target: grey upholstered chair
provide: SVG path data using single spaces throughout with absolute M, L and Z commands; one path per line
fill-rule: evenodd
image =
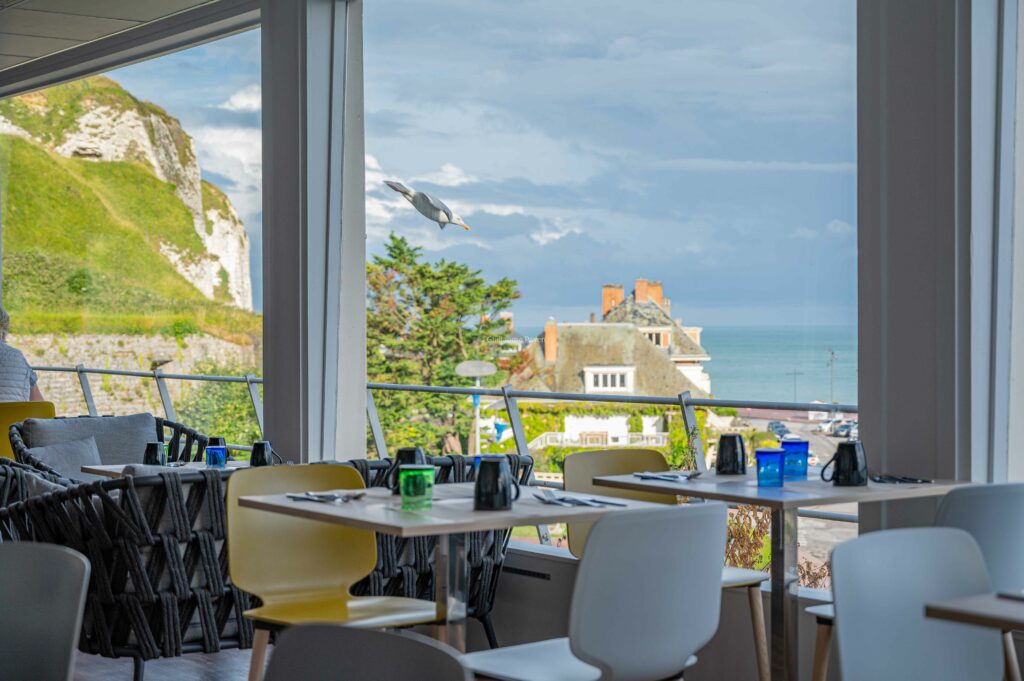
M 0 544 L 0 631 L 0 674 L 5 681 L 68 681 L 72 678 L 75 652 L 79 637 L 90 570 L 89 562 L 80 552 L 56 545 L 9 542 Z
M 988 592 L 992 588 L 984 560 L 975 540 L 965 531 L 953 528 L 911 528 L 870 533 L 836 546 L 832 553 L 832 570 L 836 633 L 841 674 L 844 680 L 901 681 L 908 679 L 928 679 L 932 681 L 998 681 L 1004 675 L 1000 632 L 925 618 L 925 604 Z
M 388 633 L 329 624 L 314 624 L 290 627 L 280 634 L 263 681 L 420 681 L 470 681 L 471 677 L 467 669 L 459 662 L 457 651 L 434 640 L 409 632 Z
M 696 661 L 694 653 L 711 639 L 718 627 L 721 596 L 721 568 L 726 536 L 726 508 L 721 502 L 609 514 L 590 528 L 586 551 L 580 563 L 572 599 L 568 637 L 467 654 L 462 663 L 482 676 L 510 681 L 604 681 L 612 679 L 655 681 L 676 677 Z

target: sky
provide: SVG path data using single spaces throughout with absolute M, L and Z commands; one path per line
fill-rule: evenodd
M 522 296 L 514 307 L 519 328 L 536 331 L 548 317 L 580 322 L 599 309 L 601 284 L 620 283 L 629 291 L 635 278 L 659 279 L 683 323 L 707 326 L 853 324 L 856 319 L 855 5 L 853 1 L 749 0 L 611 2 L 606 0 L 432 0 L 393 0 L 364 4 L 368 255 L 378 253 L 392 230 L 422 247 L 429 258 L 466 261 L 492 280 L 506 275 L 518 281 Z M 255 263 L 260 258 L 259 33 L 255 31 L 112 72 L 132 93 L 166 107 L 195 139 L 203 174 L 226 189 L 253 237 Z M 382 183 L 392 178 L 441 198 L 473 228 L 440 231 Z

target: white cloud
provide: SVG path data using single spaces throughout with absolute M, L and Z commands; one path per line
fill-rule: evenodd
M 834 219 L 825 225 L 825 231 L 829 234 L 838 237 L 847 237 L 855 234 L 856 230 L 854 226 L 840 219 Z
M 791 238 L 806 239 L 808 240 L 817 238 L 819 236 L 818 232 L 812 229 L 804 227 L 802 227 L 793 231 L 790 236 Z
M 204 171 L 215 173 L 228 179 L 232 186 L 221 188 L 227 193 L 236 209 L 244 219 L 257 214 L 261 211 L 262 173 L 262 137 L 260 128 L 226 127 L 204 127 L 196 130 L 194 134 L 200 168 Z
M 238 112 L 257 112 L 261 110 L 262 101 L 261 94 L 261 86 L 258 84 L 252 84 L 234 92 L 226 101 L 217 106 L 218 108 Z
M 540 246 L 545 246 L 561 239 L 570 234 L 581 234 L 582 230 L 576 226 L 563 224 L 563 221 L 556 219 L 554 225 L 544 222 L 540 229 L 529 234 L 530 238 Z
M 442 186 L 456 187 L 477 182 L 478 178 L 467 173 L 457 166 L 451 163 L 444 163 L 438 170 L 414 177 L 413 182 L 420 181 Z
M 526 208 L 520 205 L 509 204 L 478 203 L 459 200 L 445 201 L 453 210 L 463 216 L 467 216 L 482 213 L 505 217 L 513 215 L 526 215 Z
M 656 168 L 666 170 L 675 170 L 691 172 L 807 172 L 830 173 L 854 173 L 857 165 L 849 162 L 820 162 L 743 160 L 711 158 L 678 158 L 657 161 L 652 164 Z

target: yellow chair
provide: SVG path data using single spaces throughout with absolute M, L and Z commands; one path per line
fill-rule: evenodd
M 436 621 L 436 606 L 430 601 L 398 597 L 357 597 L 350 594 L 351 587 L 373 570 L 377 559 L 375 534 L 369 531 L 239 507 L 238 497 L 279 493 L 364 488 L 363 480 L 355 469 L 339 465 L 296 465 L 253 468 L 236 471 L 228 480 L 226 498 L 229 574 L 234 585 L 259 597 L 263 605 L 243 613 L 256 625 L 249 677 L 250 681 L 257 681 L 262 678 L 270 630 L 303 623 L 334 623 L 366 628 L 400 627 Z
M 564 484 L 566 491 L 577 492 L 669 504 L 677 503 L 670 495 L 596 486 L 593 482 L 594 477 L 614 475 L 626 475 L 637 472 L 664 472 L 670 469 L 663 455 L 656 450 L 640 449 L 619 449 L 578 452 L 567 456 L 564 461 Z M 760 585 L 769 578 L 765 572 L 727 566 L 723 567 L 722 588 L 746 588 L 751 615 L 759 681 L 770 681 L 770 665 Z M 592 523 L 571 523 L 567 526 L 569 550 L 577 559 L 582 556 Z
M 0 427 L 2 427 L 2 436 L 0 436 L 0 457 L 14 459 L 14 454 L 8 434 L 10 428 L 13 424 L 21 422 L 29 418 L 46 419 L 52 419 L 56 417 L 54 403 L 42 401 L 27 401 L 25 402 L 0 402 Z

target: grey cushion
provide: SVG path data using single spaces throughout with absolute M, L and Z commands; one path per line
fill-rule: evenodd
M 123 469 L 121 476 L 124 477 L 130 476 L 135 477 L 141 477 L 157 475 L 168 472 L 172 472 L 177 469 L 164 466 L 139 464 L 129 464 Z
M 29 448 L 29 453 L 37 459 L 55 470 L 61 475 L 74 480 L 85 481 L 102 480 L 101 476 L 86 474 L 81 471 L 82 466 L 101 464 L 99 452 L 94 438 L 91 436 L 87 438 L 37 447 Z
M 38 475 L 31 473 L 27 473 L 23 479 L 25 487 L 25 497 L 32 497 L 66 489 L 66 485 L 50 481 Z M 81 473 L 78 475 L 86 475 Z
M 22 436 L 26 446 L 31 449 L 90 437 L 94 437 L 102 464 L 119 464 L 142 463 L 147 442 L 153 441 L 157 438 L 156 420 L 151 414 L 144 413 L 127 416 L 107 417 L 86 417 L 55 419 L 27 419 L 22 426 Z

